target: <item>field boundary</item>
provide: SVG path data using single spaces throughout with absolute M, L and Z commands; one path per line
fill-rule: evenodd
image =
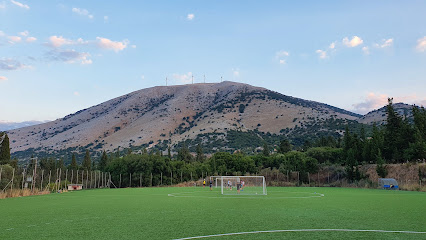
M 259 231 L 245 232 L 227 233 L 211 235 L 198 236 L 173 239 L 176 240 L 182 240 L 197 239 L 206 238 L 217 237 L 228 236 L 237 235 L 256 234 L 267 233 L 288 232 L 319 232 L 323 231 L 338 232 L 368 232 L 389 233 L 395 233 L 416 234 L 426 234 L 426 232 L 409 231 L 391 230 L 377 230 L 355 229 L 286 229 L 284 230 L 273 230 Z

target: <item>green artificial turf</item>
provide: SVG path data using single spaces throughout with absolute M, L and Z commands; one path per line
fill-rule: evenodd
M 208 188 L 165 188 L 108 189 L 76 191 L 67 193 L 5 199 L 0 200 L 0 239 L 172 239 L 195 236 L 225 233 L 293 229 L 355 229 L 394 230 L 426 232 L 426 194 L 418 192 L 394 191 L 363 189 L 333 188 L 278 188 L 268 187 L 268 196 L 257 195 L 251 196 L 221 195 L 219 189 L 210 192 Z M 426 239 L 426 234 L 385 233 L 369 232 L 277 232 L 218 237 L 208 239 L 373 239 Z

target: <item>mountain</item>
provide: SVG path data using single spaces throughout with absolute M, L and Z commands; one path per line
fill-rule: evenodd
M 165 150 L 169 144 L 173 148 L 185 142 L 192 147 L 200 143 L 207 151 L 226 150 L 230 151 L 240 148 L 252 149 L 262 145 L 263 140 L 273 144 L 285 137 L 290 138 L 295 145 L 301 145 L 306 138 L 314 139 L 321 136 L 341 135 L 346 124 L 359 125 L 357 120 L 363 116 L 325 104 L 284 95 L 267 89 L 234 82 L 223 82 L 172 86 L 160 86 L 139 90 L 50 122 L 8 131 L 11 144 L 11 151 L 15 156 L 25 158 L 34 153 L 59 154 L 67 155 L 70 151 L 83 152 L 87 148 L 94 152 L 104 150 L 113 151 L 119 147 L 137 149 L 148 147 Z
M 47 122 L 48 121 L 34 121 L 16 122 L 12 122 L 0 121 L 0 131 L 5 131 L 19 128 L 36 125 L 39 124 Z
M 378 125 L 382 125 L 386 123 L 387 115 L 386 110 L 386 106 L 385 106 L 381 108 L 370 112 L 363 116 L 358 120 L 361 123 L 366 124 L 370 124 L 370 125 L 374 123 Z M 406 104 L 402 103 L 396 103 L 394 105 L 393 103 L 394 110 L 401 116 L 405 116 L 409 118 L 407 119 L 412 119 L 413 115 L 412 111 L 413 105 Z

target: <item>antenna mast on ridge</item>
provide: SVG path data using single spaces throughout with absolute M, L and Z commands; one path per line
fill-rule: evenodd
M 222 79 L 222 75 L 221 78 L 221 83 L 223 80 Z
M 168 80 L 166 76 L 166 86 L 168 86 Z

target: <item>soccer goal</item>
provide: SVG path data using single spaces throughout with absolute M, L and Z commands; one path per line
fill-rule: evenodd
M 221 176 L 218 181 L 221 185 L 221 193 L 224 195 L 267 195 L 266 184 L 264 176 Z

